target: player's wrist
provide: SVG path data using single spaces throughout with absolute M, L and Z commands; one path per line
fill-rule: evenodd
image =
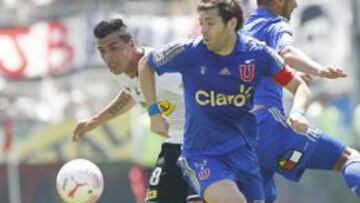
M 157 102 L 152 103 L 147 109 L 148 113 L 148 114 L 150 117 L 161 114 L 161 111 L 159 106 Z
M 318 66 L 317 76 L 320 77 L 326 77 L 324 75 L 326 68 L 322 66 L 320 66 L 319 68 Z
M 301 109 L 292 109 L 289 114 L 290 115 L 299 115 L 304 116 L 305 114 L 305 110 Z

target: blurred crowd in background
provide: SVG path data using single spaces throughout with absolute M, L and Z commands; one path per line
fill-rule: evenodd
M 103 19 L 118 17 L 123 18 L 130 28 L 140 46 L 159 46 L 178 38 L 196 36 L 199 31 L 196 13 L 196 0 L 0 0 L 0 203 L 53 203 L 60 202 L 55 190 L 55 176 L 62 163 L 75 158 L 87 158 L 97 163 L 105 175 L 105 192 L 100 202 L 113 203 L 141 203 L 144 193 L 144 186 L 149 170 L 153 166 L 162 141 L 160 137 L 150 133 L 148 126 L 148 118 L 141 107 L 136 108 L 129 113 L 109 122 L 87 135 L 85 139 L 77 143 L 71 142 L 72 130 L 77 120 L 89 117 L 106 105 L 122 88 L 122 82 L 106 68 L 98 55 L 92 30 L 96 23 Z M 291 20 L 297 45 L 313 58 L 323 64 L 338 64 L 349 73 L 349 77 L 335 81 L 314 78 L 312 82 L 313 100 L 306 115 L 312 124 L 333 135 L 355 148 L 360 148 L 360 1 L 356 0 L 298 0 L 299 6 Z M 340 177 L 318 172 L 306 173 L 304 180 L 298 186 L 279 177 L 280 202 L 289 203 L 356 202 L 351 194 L 345 190 Z M 245 15 L 249 14 L 256 4 L 256 0 L 243 0 Z M 290 96 L 285 100 L 291 100 Z

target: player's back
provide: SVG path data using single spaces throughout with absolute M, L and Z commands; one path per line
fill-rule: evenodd
M 269 46 L 278 52 L 282 49 L 282 45 L 279 41 L 280 33 L 285 32 L 291 32 L 288 25 L 287 20 L 279 16 L 275 15 L 269 11 L 263 8 L 257 8 L 252 14 L 249 18 L 245 21 L 243 31 L 244 32 L 257 39 L 264 42 Z M 283 93 L 282 89 L 272 78 L 268 77 L 263 77 L 259 83 L 255 91 L 254 98 L 254 103 L 267 106 L 274 106 L 282 110 L 283 110 L 283 106 L 282 101 Z

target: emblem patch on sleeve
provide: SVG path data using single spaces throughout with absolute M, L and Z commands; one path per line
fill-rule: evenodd
M 293 171 L 299 163 L 303 155 L 303 153 L 299 151 L 295 150 L 291 150 L 293 151 L 289 151 L 283 154 L 278 161 L 278 165 L 281 169 L 289 171 Z

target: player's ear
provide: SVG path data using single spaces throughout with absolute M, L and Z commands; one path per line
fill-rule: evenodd
M 276 5 L 281 6 L 283 6 L 285 1 L 287 0 L 272 0 L 274 1 Z
M 133 48 L 135 47 L 135 41 L 132 39 L 131 38 L 128 42 L 128 43 L 132 49 Z
M 228 24 L 229 27 L 230 25 L 230 29 L 231 27 L 234 31 L 236 29 L 238 21 L 234 16 L 233 18 L 231 18 L 227 24 Z

